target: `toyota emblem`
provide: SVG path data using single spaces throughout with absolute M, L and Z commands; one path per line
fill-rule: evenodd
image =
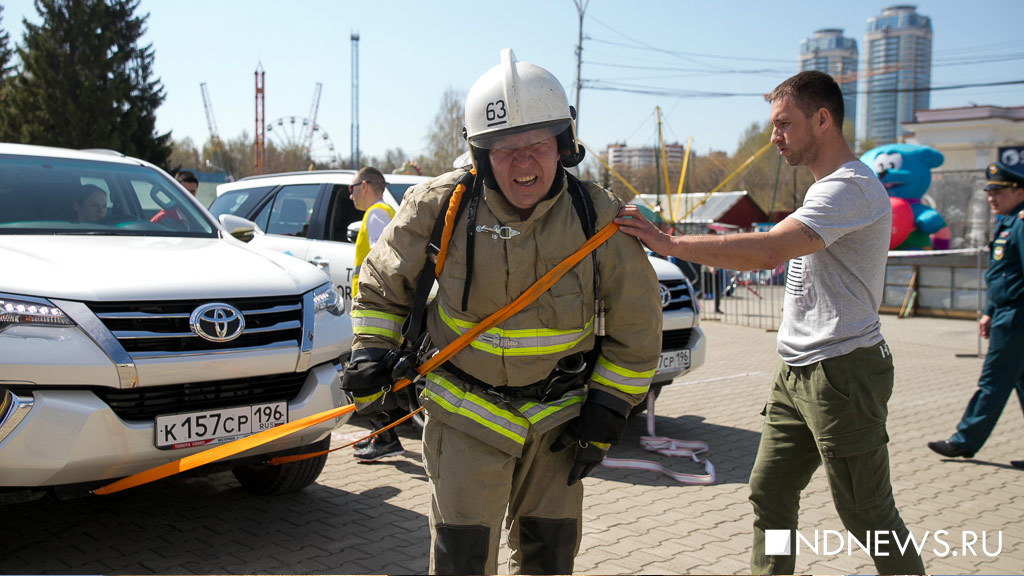
M 237 308 L 225 303 L 209 303 L 195 309 L 191 314 L 189 319 L 190 327 L 193 333 L 206 340 L 214 342 L 227 342 L 235 339 L 243 333 L 245 326 L 244 316 Z
M 662 308 L 666 308 L 669 304 L 671 300 L 671 290 L 665 285 L 659 282 L 659 294 L 661 302 Z

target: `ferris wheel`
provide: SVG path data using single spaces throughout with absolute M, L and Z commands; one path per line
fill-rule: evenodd
M 323 164 L 333 167 L 340 164 L 340 158 L 327 132 L 316 123 L 322 84 L 318 82 L 315 87 L 313 99 L 309 115 L 304 118 L 293 116 L 279 118 L 266 125 L 266 132 L 271 138 L 273 143 L 282 150 L 300 150 L 314 162 L 318 164 Z
M 266 125 L 266 132 L 267 136 L 279 150 L 289 150 L 300 149 L 309 154 L 310 159 L 319 164 L 334 166 L 340 162 L 340 158 L 328 133 L 317 124 L 304 117 L 289 116 L 276 119 Z

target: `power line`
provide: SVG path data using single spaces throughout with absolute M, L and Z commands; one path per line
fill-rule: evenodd
M 615 91 L 648 95 L 687 98 L 761 97 L 765 97 L 765 93 L 759 92 L 722 92 L 687 90 L 679 90 L 666 88 L 639 86 L 596 80 L 585 80 L 585 86 L 590 89 L 608 91 Z M 1014 85 L 1024 84 L 1024 79 L 1007 81 L 913 88 L 904 88 L 865 90 L 859 90 L 854 93 L 858 94 L 911 93 L 916 92 L 957 90 L 962 89 Z

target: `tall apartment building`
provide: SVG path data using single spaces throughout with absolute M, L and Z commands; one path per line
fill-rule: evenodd
M 630 147 L 623 144 L 612 144 L 607 146 L 606 153 L 608 163 L 617 170 L 624 168 L 636 169 L 648 166 L 661 165 L 660 150 L 654 147 Z M 685 151 L 684 146 L 677 144 L 665 144 L 665 159 L 668 166 L 682 166 Z
M 932 32 L 929 18 L 916 12 L 916 7 L 911 5 L 898 5 L 883 9 L 881 15 L 869 18 L 864 39 L 864 78 L 865 104 L 862 124 L 858 132 L 862 138 L 879 145 L 903 141 L 902 124 L 915 122 L 917 110 L 929 109 L 930 99 L 932 48 Z
M 854 39 L 843 37 L 843 29 L 824 29 L 815 31 L 813 37 L 802 40 L 798 57 L 799 71 L 814 70 L 824 72 L 832 76 L 838 83 L 843 93 L 844 107 L 844 125 L 847 121 L 852 128 L 856 129 L 858 53 L 857 44 Z

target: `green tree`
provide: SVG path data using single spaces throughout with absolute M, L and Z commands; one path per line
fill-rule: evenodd
M 418 162 L 424 174 L 441 174 L 451 170 L 453 161 L 468 148 L 462 134 L 464 122 L 464 95 L 450 86 L 443 94 L 441 104 L 427 135 L 427 151 L 422 159 Z
M 34 0 L 42 24 L 35 25 L 25 21 L 24 43 L 16 49 L 21 62 L 21 71 L 10 84 L 4 114 L 9 120 L 12 139 L 18 142 L 76 148 L 110 148 L 166 167 L 171 152 L 170 133 L 158 134 L 155 127 L 156 113 L 165 96 L 162 84 L 153 74 L 154 52 L 151 45 L 139 46 L 148 16 L 135 16 L 140 0 Z
M 12 62 L 13 58 L 13 51 L 10 47 L 8 33 L 2 28 L 0 28 L 0 141 L 10 140 L 8 128 L 8 116 L 5 105 L 7 86 L 14 67 Z M 2 26 L 3 20 L 3 6 L 0 6 L 0 26 Z
M 13 71 L 13 50 L 10 46 L 9 41 L 9 34 L 2 28 L 0 28 L 0 88 Z M 2 26 L 3 20 L 3 6 L 0 4 L 0 26 Z

